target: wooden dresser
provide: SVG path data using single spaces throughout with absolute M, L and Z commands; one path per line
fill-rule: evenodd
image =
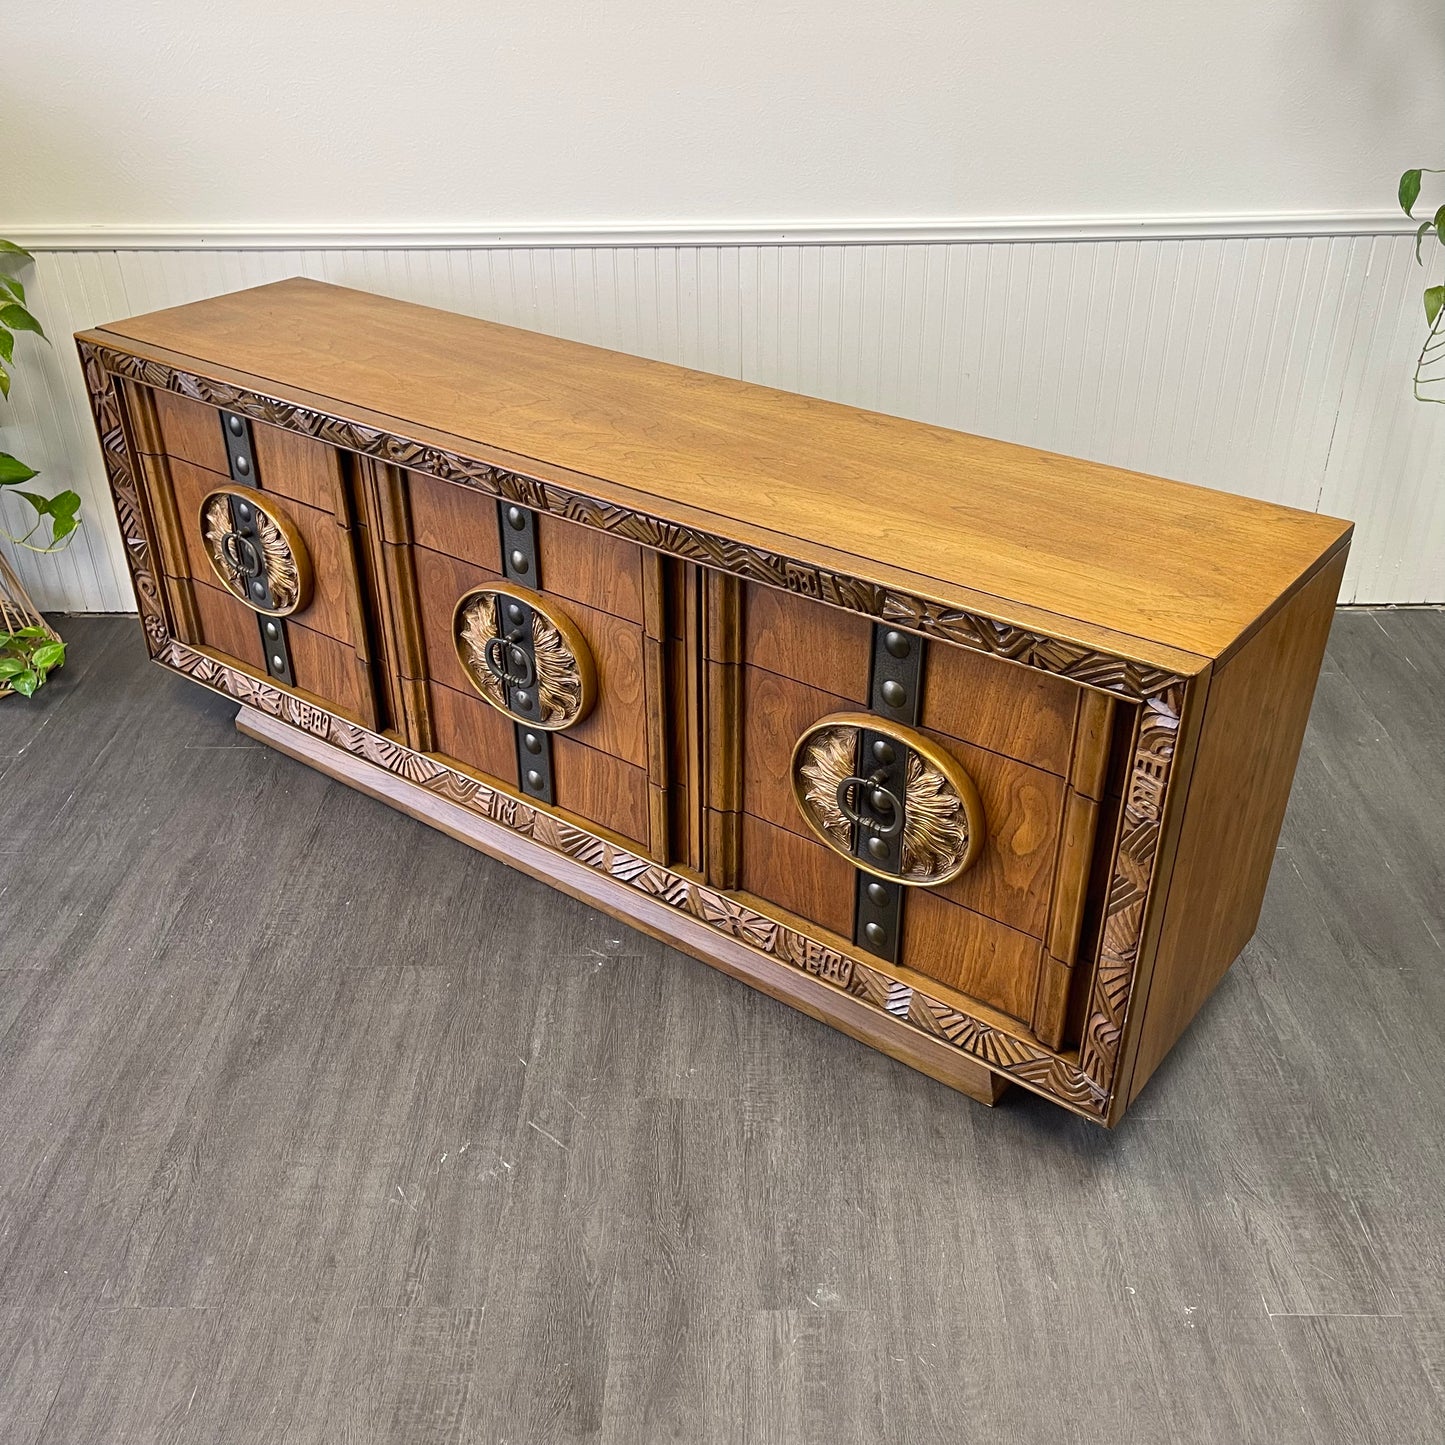
M 97 328 L 77 338 L 151 656 L 240 703 L 242 730 L 642 929 L 988 1103 L 1013 1081 L 1103 1124 L 1115 1124 L 1254 931 L 1346 558 L 1348 523 L 753 386 L 305 280 L 292 280 Z

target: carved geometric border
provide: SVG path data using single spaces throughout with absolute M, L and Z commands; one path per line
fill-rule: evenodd
M 504 469 L 428 444 L 328 413 L 182 371 L 162 363 L 105 348 L 87 348 L 101 352 L 104 368 L 129 379 L 226 409 L 405 469 L 419 471 L 628 539 L 655 550 L 799 594 L 1138 701 L 1158 694 L 1183 679 L 1174 673 L 1003 623 L 980 613 L 963 610 L 598 499 L 559 484 Z
M 841 989 L 891 1017 L 943 1040 L 983 1063 L 1099 1119 L 1107 1115 L 1137 963 L 1187 681 L 1176 674 L 1023 629 L 586 496 L 582 493 L 339 417 L 80 340 L 80 354 L 150 654 L 168 666 L 307 731 L 654 896 L 769 955 Z M 650 548 L 819 600 L 1142 703 L 1099 953 L 1078 1064 L 1014 1037 L 686 878 L 553 817 L 186 647 L 172 633 L 153 567 L 152 554 L 113 373 L 412 470 L 417 470 L 632 540 Z

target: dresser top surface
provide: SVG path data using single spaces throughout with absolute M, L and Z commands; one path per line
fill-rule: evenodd
M 87 336 L 122 351 L 164 352 L 261 391 L 425 440 L 452 439 L 451 449 L 492 461 L 496 451 L 576 475 L 590 495 L 888 586 L 906 585 L 939 602 L 1029 625 L 1053 618 L 1057 635 L 1098 643 L 1102 633 L 1140 641 L 1140 658 L 1166 648 L 1206 660 L 1224 656 L 1351 531 L 1341 520 L 866 411 L 299 278 L 106 325 Z

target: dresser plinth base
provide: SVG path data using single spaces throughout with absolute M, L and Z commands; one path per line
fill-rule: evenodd
M 242 706 L 235 721 L 238 731 L 531 876 L 549 884 L 892 1057 L 985 1105 L 994 1106 L 1009 1087 L 1009 1081 L 918 1031 L 882 1018 L 853 998 L 806 975 L 781 968 L 756 950 L 681 915 L 671 908 L 494 823 L 426 789 L 249 706 Z

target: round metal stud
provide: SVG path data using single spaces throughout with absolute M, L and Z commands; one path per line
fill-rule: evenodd
M 513 602 L 508 604 L 507 611 L 508 620 L 514 624 L 520 624 L 524 618 L 524 610 L 520 603 Z
M 236 507 L 237 516 L 242 520 L 248 520 L 251 515 L 251 508 L 245 503 L 238 503 Z
M 239 456 L 234 459 L 235 471 L 242 476 L 248 476 L 251 469 L 249 459 L 244 456 Z
M 876 922 L 869 922 L 864 929 L 866 940 L 876 946 L 880 946 L 885 942 L 887 935 L 886 929 L 880 924 Z
M 277 625 L 274 621 L 267 621 L 264 626 L 265 634 L 269 640 L 274 640 L 278 638 L 279 634 L 279 629 Z
M 514 702 L 517 709 L 525 711 L 531 709 L 532 699 L 530 692 L 523 690 L 519 690 L 514 693 Z
M 242 418 L 236 414 L 232 414 L 227 416 L 227 428 L 233 436 L 240 437 L 244 434 L 245 424 Z
M 891 630 L 885 634 L 883 641 L 885 648 L 892 657 L 902 659 L 908 657 L 912 650 L 911 639 L 904 633 L 895 630 Z
M 535 755 L 540 754 L 542 747 L 542 741 L 537 733 L 529 731 L 523 734 L 522 743 L 525 750 L 529 753 Z
M 526 524 L 526 514 L 520 507 L 512 505 L 507 508 L 506 518 L 509 525 L 516 530 L 522 530 Z
M 877 738 L 874 742 L 871 749 L 873 757 L 879 764 L 886 767 L 892 765 L 896 759 L 896 751 L 893 744 L 882 738 Z
M 285 665 L 284 660 L 279 654 L 273 654 L 271 661 L 273 667 L 278 671 L 284 670 Z
M 258 578 L 250 583 L 250 587 L 252 594 L 259 599 L 264 599 L 266 592 L 266 587 L 264 582 Z
M 874 836 L 869 839 L 867 845 L 868 852 L 874 859 L 883 860 L 889 856 L 890 848 L 888 841 L 881 837 Z
M 893 795 L 883 788 L 875 788 L 869 794 L 869 803 L 874 812 L 880 815 L 887 815 L 892 813 L 894 809 L 894 802 Z
M 867 898 L 875 907 L 884 908 L 889 903 L 889 895 L 887 887 L 881 882 L 874 881 L 867 885 Z
M 526 554 L 519 549 L 514 549 L 510 554 L 510 564 L 515 571 L 525 574 L 530 568 Z
M 535 791 L 540 789 L 543 784 L 543 774 L 538 770 L 532 769 L 526 773 L 525 778 L 527 784 L 530 789 Z
M 907 691 L 897 680 L 889 679 L 883 683 L 880 691 L 883 699 L 890 707 L 898 708 L 903 706 L 907 699 Z

